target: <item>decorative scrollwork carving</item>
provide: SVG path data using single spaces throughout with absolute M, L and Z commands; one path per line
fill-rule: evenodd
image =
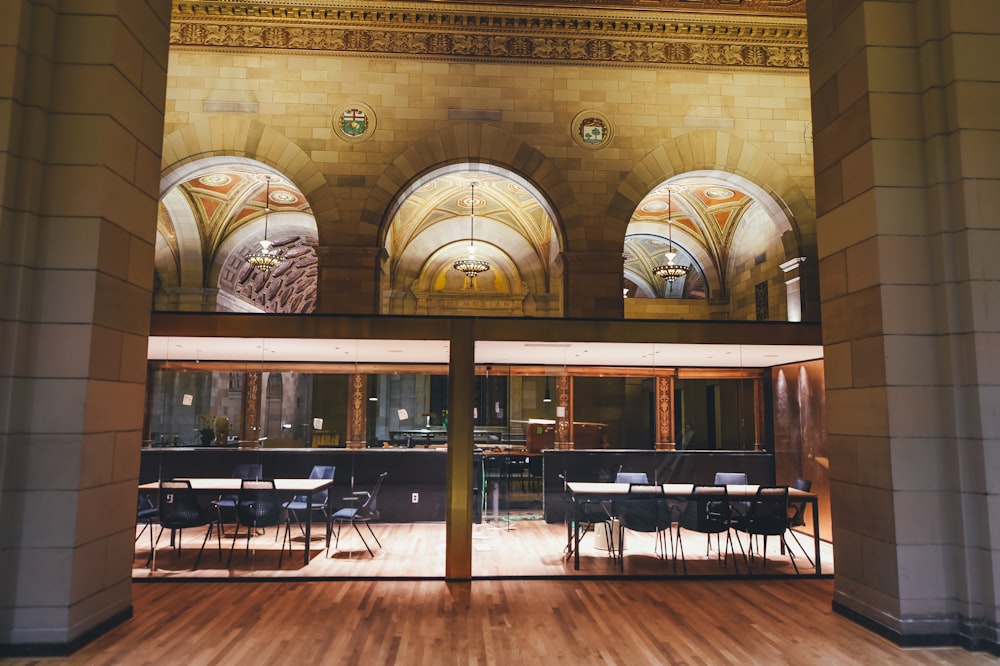
M 273 49 L 409 56 L 499 59 L 531 61 L 710 67 L 743 67 L 802 70 L 808 69 L 808 51 L 804 20 L 741 18 L 689 14 L 679 18 L 652 14 L 631 18 L 615 18 L 613 14 L 586 16 L 491 14 L 463 14 L 393 11 L 390 4 L 366 11 L 317 7 L 309 11 L 268 5 L 242 3 L 237 14 L 229 3 L 209 2 L 175 4 L 170 36 L 171 46 L 230 49 Z M 694 8 L 763 5 L 765 1 L 679 0 L 671 5 Z M 768 6 L 791 6 L 774 2 Z M 219 5 L 230 5 L 227 12 Z

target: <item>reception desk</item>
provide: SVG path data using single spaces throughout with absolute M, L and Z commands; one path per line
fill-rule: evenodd
M 445 480 L 447 451 L 443 449 L 359 449 L 259 448 L 249 449 L 206 447 L 186 448 L 149 448 L 142 451 L 139 483 L 155 482 L 160 479 L 191 477 L 230 477 L 235 466 L 241 463 L 262 464 L 264 478 L 306 478 L 314 465 L 335 465 L 334 485 L 331 492 L 335 508 L 338 498 L 350 496 L 351 492 L 371 489 L 380 473 L 388 472 L 379 497 L 379 508 L 384 522 L 402 522 L 443 521 L 445 517 Z M 483 477 L 481 452 L 476 452 L 474 459 L 474 520 L 480 523 L 482 502 L 481 481 Z M 418 497 L 418 502 L 412 502 L 414 492 Z

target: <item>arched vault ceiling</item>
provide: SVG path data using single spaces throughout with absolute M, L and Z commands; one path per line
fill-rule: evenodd
M 437 244 L 468 238 L 470 215 L 474 212 L 474 233 L 477 240 L 487 242 L 494 236 L 503 236 L 512 231 L 524 240 L 527 247 L 533 248 L 536 261 L 547 263 L 554 249 L 554 226 L 546 211 L 533 194 L 511 179 L 493 173 L 467 171 L 444 173 L 418 188 L 402 202 L 391 223 L 391 232 L 387 236 L 387 249 L 391 257 L 406 256 L 406 248 L 424 233 L 437 237 Z M 472 206 L 472 183 L 475 183 L 475 210 Z M 507 228 L 503 233 L 496 228 L 498 224 Z M 454 237 L 456 227 L 459 231 L 458 239 Z M 456 219 L 463 219 L 461 223 L 456 225 Z M 519 264 L 521 258 L 512 256 Z
M 632 222 L 659 222 L 665 225 L 669 215 L 672 224 L 686 228 L 692 235 L 705 237 L 706 244 L 719 248 L 725 247 L 741 216 L 753 202 L 753 198 L 747 193 L 729 184 L 721 185 L 708 180 L 696 178 L 682 178 L 657 187 L 644 198 L 637 208 L 632 218 Z
M 200 230 L 209 247 L 216 249 L 222 240 L 240 228 L 265 214 L 269 207 L 264 201 L 267 196 L 270 212 L 297 212 L 311 214 L 311 209 L 306 199 L 296 187 L 283 178 L 254 168 L 234 165 L 230 167 L 200 174 L 179 184 L 179 188 L 187 200 L 201 226 Z
M 655 187 L 639 203 L 631 217 L 623 247 L 625 271 L 639 288 L 636 295 L 643 295 L 645 284 L 654 290 L 662 282 L 652 274 L 652 268 L 665 263 L 671 237 L 674 248 L 678 253 L 677 263 L 692 266 L 700 281 L 700 285 L 687 285 L 704 295 L 708 287 L 719 289 L 724 283 L 726 266 L 736 232 L 747 213 L 758 201 L 750 185 L 737 178 L 723 179 L 716 174 L 699 172 L 675 177 Z
M 217 307 L 228 309 L 286 312 L 310 312 L 315 308 L 317 275 L 316 245 L 317 239 L 316 225 L 309 202 L 297 186 L 284 176 L 264 167 L 235 161 L 231 163 L 213 163 L 197 169 L 165 191 L 161 200 L 157 224 L 158 237 L 156 255 L 158 283 L 163 287 L 218 288 L 223 295 Z M 283 262 L 268 274 L 251 268 L 244 258 L 265 236 L 283 256 Z

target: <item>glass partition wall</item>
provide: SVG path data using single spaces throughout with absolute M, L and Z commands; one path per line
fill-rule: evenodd
M 258 364 L 153 362 L 149 371 L 145 443 L 141 482 L 148 485 L 180 478 L 235 478 L 248 468 L 262 479 L 305 478 L 321 468 L 334 468 L 332 483 L 313 495 L 313 507 L 305 509 L 302 492 L 279 491 L 281 503 L 292 508 L 287 534 L 283 524 L 236 530 L 239 484 L 226 493 L 212 488 L 199 494 L 200 504 L 222 524 L 222 559 L 215 557 L 221 539 L 211 536 L 199 563 L 199 575 L 444 576 L 444 504 L 449 415 L 447 366 L 391 366 L 383 364 Z M 634 471 L 638 453 L 658 450 L 753 452 L 767 439 L 767 405 L 761 404 L 763 372 L 739 369 L 706 371 L 572 366 L 478 366 L 473 387 L 474 489 L 473 576 L 573 574 L 564 554 L 567 546 L 565 515 L 551 507 L 555 495 L 563 502 L 565 482 L 576 480 L 612 481 L 618 471 Z M 136 575 L 191 575 L 201 542 L 185 540 L 180 558 L 161 540 L 154 574 L 145 537 L 136 541 Z M 586 470 L 545 470 L 546 452 L 572 449 L 604 454 Z M 590 565 L 583 573 L 616 573 L 606 544 L 594 530 L 580 546 Z M 344 518 L 372 491 L 384 472 L 376 513 L 352 523 Z M 670 419 L 666 426 L 661 408 L 663 385 L 669 388 Z M 327 515 L 335 516 L 327 549 Z M 650 470 L 650 481 L 666 475 L 660 468 Z M 154 503 L 160 500 L 156 491 L 145 492 Z

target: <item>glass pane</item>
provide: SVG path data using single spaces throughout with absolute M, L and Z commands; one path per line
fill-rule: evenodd
M 753 379 L 684 379 L 676 381 L 675 396 L 675 435 L 679 449 L 725 450 L 753 451 L 756 438 L 754 415 L 754 398 Z
M 140 475 L 144 505 L 137 507 L 137 533 L 134 568 L 137 576 L 354 576 L 364 561 L 378 560 L 378 576 L 412 576 L 414 557 L 420 560 L 420 575 L 444 575 L 444 526 L 447 408 L 447 375 L 376 373 L 361 375 L 362 400 L 358 401 L 353 388 L 359 386 L 355 367 L 332 368 L 329 373 L 298 372 L 252 364 L 221 369 L 177 363 L 151 367 L 147 401 L 146 433 Z M 183 548 L 173 549 L 166 534 L 155 548 L 142 529 L 151 527 L 138 517 L 151 514 L 153 523 L 160 521 L 161 482 L 191 478 L 203 522 L 175 533 Z M 260 517 L 255 526 L 239 513 L 242 478 L 273 480 L 278 500 L 275 516 Z M 359 522 L 360 534 L 346 518 L 356 510 L 370 522 L 371 532 Z M 353 432 L 360 433 L 358 450 L 346 447 Z M 264 508 L 269 502 L 262 494 L 252 504 Z M 366 505 L 378 485 L 375 504 Z M 333 478 L 308 479 L 332 472 Z M 301 489 L 302 483 L 316 488 L 315 492 Z M 328 515 L 332 531 L 328 547 Z

